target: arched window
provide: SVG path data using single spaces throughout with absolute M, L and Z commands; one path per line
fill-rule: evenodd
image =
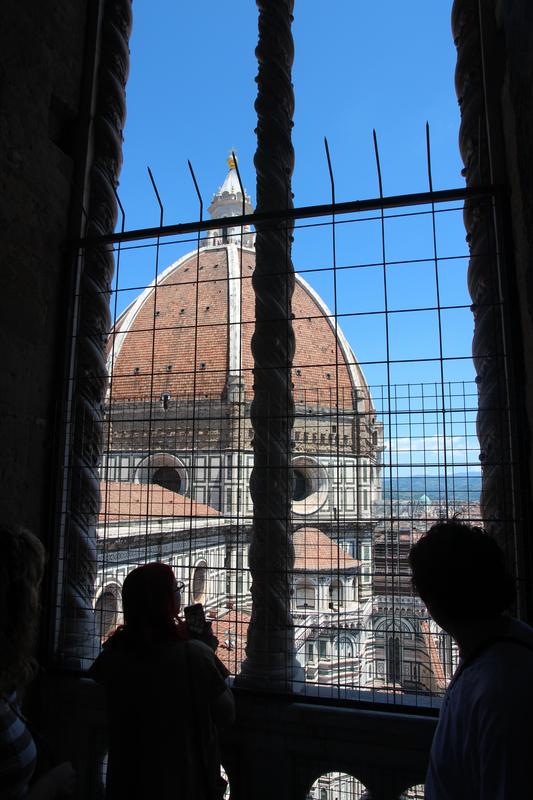
M 194 603 L 203 603 L 205 599 L 207 584 L 207 564 L 205 561 L 201 561 L 194 569 L 192 581 L 192 598 Z
M 316 606 L 316 596 L 315 587 L 309 584 L 299 584 L 296 588 L 296 607 L 299 609 L 314 609 Z
M 117 623 L 118 612 L 119 610 L 117 596 L 117 591 L 115 587 L 106 587 L 98 597 L 95 604 L 95 616 L 98 635 L 101 641 L 102 641 L 110 634 Z
M 142 460 L 137 466 L 135 477 L 135 483 L 152 484 L 158 485 L 171 491 L 176 493 L 185 494 L 187 489 L 187 471 L 183 462 L 177 457 L 169 453 L 157 453 Z
M 338 638 L 337 645 L 337 650 L 339 658 L 349 659 L 353 659 L 355 656 L 355 652 L 354 641 L 348 636 L 344 636 Z
M 400 637 L 398 633 L 393 633 L 387 637 L 386 650 L 387 680 L 394 683 L 401 682 L 402 677 L 401 670 L 401 650 Z
M 330 605 L 334 607 L 342 607 L 344 604 L 344 589 L 343 585 L 340 580 L 334 580 L 330 585 L 329 589 L 330 597 Z

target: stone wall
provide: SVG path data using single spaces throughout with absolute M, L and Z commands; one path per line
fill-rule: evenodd
M 516 271 L 517 293 L 520 303 L 521 334 L 525 372 L 525 396 L 530 436 L 533 417 L 533 362 L 531 358 L 531 350 L 533 346 L 533 105 L 533 4 L 528 0 L 515 0 L 511 3 L 500 0 L 496 0 L 496 63 L 501 64 L 500 86 L 492 86 L 492 90 L 499 89 L 504 148 L 505 167 L 511 192 L 510 197 L 513 242 Z M 533 479 L 533 468 L 529 473 Z
M 79 110 L 85 30 L 86 3 L 57 0 L 52 3 L 3 1 L 0 34 L 0 254 L 0 350 L 3 360 L 0 382 L 0 437 L 2 456 L 0 463 L 0 513 L 3 521 L 23 524 L 45 539 L 50 516 L 51 460 L 57 435 L 54 419 L 63 370 L 65 312 L 63 295 L 69 264 L 65 254 L 74 171 L 74 147 Z
M 485 64 L 489 121 L 492 137 L 493 178 L 496 183 L 503 183 L 509 190 L 509 209 L 508 230 L 503 229 L 503 235 L 511 246 L 511 258 L 505 266 L 510 279 L 507 284 L 507 296 L 512 310 L 509 339 L 514 364 L 511 389 L 516 407 L 514 460 L 518 465 L 516 476 L 520 500 L 517 513 L 521 521 L 518 554 L 518 575 L 529 587 L 533 578 L 533 549 L 530 536 L 533 489 L 533 451 L 531 445 L 533 418 L 533 177 L 533 5 L 530 0 L 491 0 L 482 4 L 486 47 Z M 531 622 L 533 618 L 533 598 L 523 593 L 520 612 Z M 488 13 L 491 6 L 495 16 Z

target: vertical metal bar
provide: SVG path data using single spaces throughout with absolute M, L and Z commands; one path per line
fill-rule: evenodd
M 339 439 L 340 425 L 339 404 L 340 400 L 339 385 L 339 355 L 338 332 L 338 306 L 337 281 L 336 234 L 335 205 L 336 201 L 334 177 L 328 141 L 324 136 L 324 143 L 330 182 L 332 209 L 332 218 L 331 231 L 333 279 L 334 305 L 335 365 L 335 400 L 336 442 L 334 437 L 336 460 L 335 467 L 336 479 L 335 502 L 337 511 L 335 517 L 337 537 L 337 544 L 339 543 L 340 523 L 340 462 Z M 341 591 L 340 570 L 340 561 L 337 557 L 337 581 L 339 596 Z M 337 628 L 340 629 L 340 619 L 341 609 L 340 602 L 337 602 Z M 340 674 L 338 674 L 338 682 L 340 686 Z M 340 665 L 338 661 L 338 672 L 340 673 Z M 340 556 L 340 547 L 336 551 Z
M 104 407 L 104 419 L 107 412 L 107 424 L 103 425 L 105 433 L 103 448 L 103 455 L 105 459 L 105 464 L 103 472 L 105 491 L 105 497 L 101 512 L 104 518 L 102 550 L 102 576 L 105 577 L 105 566 L 107 562 L 106 554 L 107 550 L 107 539 L 110 501 L 109 458 L 112 427 L 112 413 L 111 415 L 114 377 L 113 368 L 115 350 L 117 313 L 122 245 L 119 241 L 116 250 L 114 285 L 114 297 L 112 319 L 112 328 L 107 335 L 111 337 L 111 347 L 108 351 L 108 387 Z M 112 187 L 121 216 L 121 233 L 125 230 L 126 215 L 115 186 Z M 102 609 L 99 622 L 101 631 L 104 611 Z M 97 566 L 99 557 L 97 544 Z
M 447 436 L 445 390 L 444 385 L 444 368 L 442 334 L 442 321 L 440 297 L 439 270 L 438 261 L 436 227 L 435 208 L 433 201 L 431 207 L 433 253 L 434 268 L 437 308 L 438 322 L 439 352 L 440 384 L 440 397 L 442 405 L 443 458 L 446 519 L 449 515 L 448 471 L 447 454 Z M 430 134 L 429 122 L 426 122 L 426 148 L 428 183 L 430 192 L 433 192 L 431 157 Z M 440 480 L 439 482 L 439 494 L 440 492 Z
M 389 466 L 390 500 L 390 558 L 387 540 L 386 521 L 384 525 L 385 588 L 387 594 L 387 583 L 389 564 L 391 572 L 390 578 L 392 589 L 392 617 L 393 631 L 395 624 L 395 603 L 394 586 L 395 566 L 393 525 L 394 527 L 393 494 L 392 433 L 391 387 L 390 362 L 389 319 L 386 250 L 384 209 L 381 205 L 380 214 L 382 261 L 385 320 L 386 348 L 387 398 L 388 432 Z M 373 133 L 373 141 L 379 189 L 380 199 L 383 199 L 383 187 L 377 135 L 374 128 Z M 392 702 L 396 702 L 396 694 L 394 693 Z M 387 654 L 387 638 L 384 648 Z
M 197 428 L 197 384 L 198 362 L 198 332 L 199 310 L 200 253 L 201 232 L 198 228 L 197 235 L 196 259 L 195 302 L 195 310 L 193 344 L 193 364 L 192 408 L 191 431 L 190 490 L 189 543 L 189 574 L 194 581 L 194 569 L 191 573 L 192 559 L 193 531 L 193 506 L 196 483 L 196 463 L 197 457 L 196 450 Z M 188 165 L 198 199 L 199 207 L 200 221 L 203 221 L 203 212 L 204 204 L 190 159 Z
M 151 469 L 150 461 L 152 446 L 153 415 L 154 393 L 154 377 L 156 342 L 157 298 L 159 267 L 160 241 L 159 233 L 156 238 L 155 269 L 153 295 L 152 331 L 151 354 L 150 381 L 148 425 L 147 449 L 146 462 L 147 462 L 145 483 L 146 489 L 145 546 L 144 545 L 145 561 L 148 561 L 148 547 L 150 528 L 150 503 L 151 495 L 149 474 Z M 157 186 L 149 165 L 147 169 L 150 181 L 159 206 L 160 216 L 159 220 L 160 228 L 163 226 L 164 209 Z
M 238 573 L 242 568 L 240 557 L 240 525 L 241 519 L 243 454 L 242 449 L 242 414 L 245 408 L 244 401 L 244 388 L 242 378 L 242 332 L 243 316 L 242 312 L 243 284 L 243 245 L 244 225 L 241 220 L 240 228 L 239 271 L 240 290 L 239 295 L 239 372 L 239 381 L 237 395 L 234 399 L 238 404 L 237 427 L 237 473 L 236 506 L 237 511 L 235 523 L 236 533 L 235 551 L 236 555 L 235 570 L 236 568 L 235 583 L 236 588 L 235 599 L 236 620 L 238 619 L 239 603 L 237 588 L 240 584 Z M 244 218 L 246 207 L 245 189 L 241 177 L 235 152 L 232 149 L 231 153 L 241 192 L 242 206 L 241 211 Z

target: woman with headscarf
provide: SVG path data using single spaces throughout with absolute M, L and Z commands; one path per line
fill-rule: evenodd
M 88 674 L 105 686 L 108 712 L 109 739 L 107 798 L 186 798 L 190 800 L 211 800 L 222 796 L 217 728 L 232 723 L 234 714 L 233 697 L 224 680 L 227 672 L 210 647 L 202 641 L 190 639 L 186 625 L 179 618 L 181 586 L 177 583 L 171 567 L 161 563 L 151 563 L 133 570 L 124 581 L 122 592 L 124 623 L 107 641 Z

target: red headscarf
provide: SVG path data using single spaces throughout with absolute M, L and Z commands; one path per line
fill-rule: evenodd
M 124 581 L 122 589 L 122 598 L 124 617 L 124 623 L 111 638 L 121 634 L 120 639 L 126 634 L 129 640 L 148 640 L 155 642 L 170 640 L 185 640 L 189 638 L 186 625 L 177 617 L 175 592 L 176 582 L 175 576 L 171 567 L 158 561 L 138 567 L 128 574 Z

